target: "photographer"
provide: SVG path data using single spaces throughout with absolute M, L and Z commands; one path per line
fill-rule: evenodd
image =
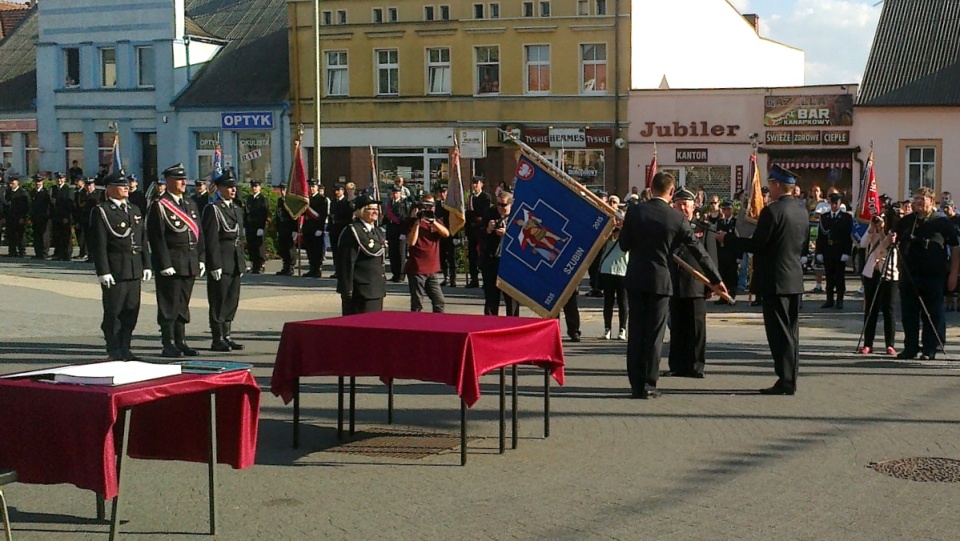
M 509 192 L 503 191 L 497 196 L 495 205 L 487 210 L 482 221 L 485 226 L 480 235 L 480 267 L 483 277 L 483 284 L 485 300 L 484 315 L 499 315 L 499 308 L 501 296 L 505 305 L 507 316 L 519 316 L 519 303 L 496 286 L 501 253 L 501 243 L 506 230 L 506 224 L 512 208 L 513 194 Z
M 405 269 L 409 283 L 411 312 L 419 312 L 423 310 L 422 300 L 425 293 L 431 300 L 433 313 L 444 313 L 444 298 L 440 283 L 441 279 L 440 270 L 440 240 L 449 236 L 449 231 L 442 222 L 436 218 L 435 205 L 432 194 L 427 194 L 419 206 L 408 227 L 406 239 L 408 251 Z
M 885 220 L 883 214 L 872 217 L 868 231 L 861 240 L 860 246 L 865 249 L 867 254 L 862 274 L 864 289 L 864 322 L 864 345 L 858 353 L 866 355 L 872 352 L 878 315 L 882 312 L 884 323 L 884 339 L 887 355 L 897 355 L 894 347 L 896 322 L 893 313 L 894 300 L 896 296 L 896 283 L 899 279 L 898 261 L 896 249 L 890 249 L 891 239 L 886 234 Z

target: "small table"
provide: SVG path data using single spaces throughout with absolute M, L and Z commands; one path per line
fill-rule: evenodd
M 342 433 L 344 377 L 350 377 L 350 433 L 354 431 L 355 377 L 377 376 L 388 385 L 388 422 L 392 422 L 393 379 L 409 379 L 447 384 L 454 387 L 461 400 L 461 464 L 466 464 L 466 410 L 480 399 L 479 376 L 500 369 L 500 452 L 504 451 L 505 367 L 512 367 L 513 381 L 513 448 L 517 446 L 517 365 L 534 365 L 544 368 L 544 436 L 549 437 L 549 380 L 551 375 L 561 386 L 564 382 L 564 361 L 559 322 L 553 319 L 400 312 L 377 312 L 336 318 L 286 323 L 283 329 L 271 382 L 271 392 L 287 402 L 294 401 L 293 445 L 299 447 L 299 386 L 301 376 L 338 376 L 338 434 Z
M 242 470 L 255 462 L 260 396 L 260 389 L 250 371 L 244 370 L 210 375 L 186 374 L 115 387 L 60 384 L 24 379 L 0 379 L 0 410 L 3 414 L 0 430 L 0 465 L 17 470 L 20 482 L 38 484 L 70 483 L 80 488 L 92 490 L 98 494 L 97 518 L 105 518 L 103 499 L 113 499 L 109 539 L 114 540 L 118 534 L 121 475 L 123 456 L 147 459 L 178 460 L 208 463 L 210 534 L 216 533 L 215 463 L 221 462 Z

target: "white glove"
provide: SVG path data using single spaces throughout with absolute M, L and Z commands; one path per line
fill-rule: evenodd
M 848 262 L 850 257 L 849 255 L 845 254 L 841 256 L 841 262 L 844 263 Z
M 203 277 L 206 271 L 206 267 L 204 262 L 199 262 L 199 266 L 200 270 L 199 277 Z
M 116 284 L 116 282 L 112 274 L 109 273 L 104 275 L 100 275 L 97 277 L 100 284 L 108 289 L 112 286 Z
M 153 278 L 153 274 L 152 270 L 148 269 L 144 269 L 143 272 L 142 277 L 142 281 L 145 282 L 149 281 Z
M 802 256 L 800 259 L 801 266 L 806 266 L 808 259 L 806 256 Z
M 321 230 L 319 230 L 315 232 L 315 237 L 322 237 L 323 235 L 323 231 Z
M 211 271 L 210 276 L 214 281 L 218 281 L 221 279 L 222 275 L 222 269 L 216 269 Z
M 815 259 L 817 263 L 823 263 L 823 255 L 821 254 L 817 254 Z
M 264 229 L 261 228 L 256 231 L 256 236 L 261 237 L 265 236 L 264 235 Z
M 292 235 L 292 240 L 295 242 L 298 238 L 298 232 L 293 232 Z
M 175 274 L 175 270 L 173 267 L 169 267 L 160 271 L 160 275 L 166 277 L 167 277 L 171 276 Z

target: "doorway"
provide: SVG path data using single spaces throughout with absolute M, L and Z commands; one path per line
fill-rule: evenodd
M 157 161 L 158 157 L 157 150 L 157 136 L 155 132 L 139 133 L 140 140 L 141 152 L 142 177 L 139 182 L 144 190 L 158 179 L 158 166 Z

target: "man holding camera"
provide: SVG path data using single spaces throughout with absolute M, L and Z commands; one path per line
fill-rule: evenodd
M 418 207 L 416 214 L 410 220 L 406 240 L 408 247 L 408 252 L 405 271 L 408 279 L 411 298 L 411 312 L 420 312 L 423 308 L 422 301 L 424 294 L 430 298 L 433 313 L 443 313 L 445 307 L 443 294 L 440 283 L 440 242 L 449 236 L 449 231 L 443 222 L 436 217 L 434 196 L 428 193 Z
M 815 251 L 817 263 L 823 263 L 826 280 L 826 301 L 820 308 L 830 308 L 843 309 L 843 298 L 845 291 L 845 276 L 846 264 L 849 260 L 853 245 L 851 236 L 853 224 L 852 217 L 842 208 L 842 196 L 838 193 L 833 193 L 829 196 L 830 206 L 830 211 L 821 215 Z
M 519 303 L 505 292 L 501 291 L 496 284 L 499 268 L 502 240 L 506 230 L 506 223 L 511 211 L 513 199 L 513 194 L 503 190 L 497 197 L 494 208 L 488 208 L 483 218 L 485 226 L 480 237 L 481 242 L 479 257 L 479 263 L 483 278 L 483 285 L 485 300 L 484 315 L 499 315 L 500 300 L 502 296 L 507 316 L 519 316 Z
M 405 251 L 403 245 L 405 229 L 404 225 L 411 212 L 409 200 L 403 197 L 401 186 L 395 185 L 390 190 L 390 199 L 384 210 L 385 215 L 383 221 L 385 225 L 388 248 L 390 268 L 392 274 L 391 282 L 403 282 L 403 275 Z

